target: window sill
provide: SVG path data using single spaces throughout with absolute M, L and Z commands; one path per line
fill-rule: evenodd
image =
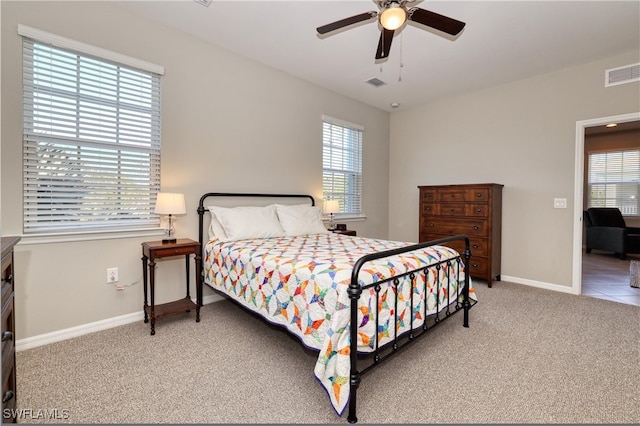
M 160 236 L 165 234 L 164 229 L 160 228 L 150 228 L 146 229 L 127 230 L 107 231 L 87 231 L 75 233 L 37 234 L 25 234 L 21 235 L 20 245 L 42 244 L 68 242 L 89 241 L 125 238 L 130 238 Z
M 335 216 L 333 217 L 333 221 L 334 223 L 343 221 L 346 222 L 364 221 L 367 218 L 365 214 L 361 214 L 359 215 L 345 215 Z M 327 217 L 323 217 L 323 221 L 325 222 L 329 222 L 331 218 Z

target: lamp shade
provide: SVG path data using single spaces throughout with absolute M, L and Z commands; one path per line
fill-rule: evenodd
M 340 208 L 339 201 L 337 200 L 328 200 L 324 202 L 324 205 L 325 213 L 332 214 L 340 212 Z
M 154 213 L 159 214 L 167 214 L 172 215 L 181 214 L 185 214 L 186 210 L 184 194 L 178 193 L 158 193 Z
M 385 29 L 390 30 L 395 30 L 401 27 L 405 22 L 407 18 L 407 13 L 405 9 L 401 7 L 396 2 L 392 2 L 390 6 L 381 13 L 380 18 L 380 23 Z

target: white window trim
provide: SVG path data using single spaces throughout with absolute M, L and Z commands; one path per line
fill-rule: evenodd
M 84 43 L 20 24 L 18 26 L 18 34 L 33 39 L 59 47 L 74 50 L 78 52 L 95 56 L 123 64 L 131 67 L 140 69 L 162 75 L 164 75 L 164 67 L 132 57 Z
M 104 49 L 51 33 L 33 28 L 25 25 L 18 24 L 18 34 L 43 44 L 49 44 L 55 47 L 76 51 L 81 54 L 95 56 L 106 61 L 112 61 L 133 68 L 159 75 L 164 75 L 164 67 L 156 64 Z M 128 230 L 126 226 L 115 229 L 85 229 L 78 231 L 68 230 L 57 232 L 34 232 L 21 235 L 21 244 L 27 245 L 32 244 L 98 240 L 124 238 L 148 237 L 163 235 L 165 231 L 163 227 L 132 228 Z
M 150 228 L 146 229 L 137 229 L 128 231 L 120 229 L 119 230 L 107 231 L 104 230 L 91 232 L 92 231 L 78 232 L 74 233 L 70 232 L 51 234 L 25 234 L 21 235 L 20 245 L 59 243 L 86 241 L 109 240 L 123 238 L 154 237 L 160 236 L 165 234 L 164 228 Z
M 325 121 L 330 122 L 334 124 L 355 129 L 364 132 L 365 129 L 364 126 L 353 123 L 343 120 L 330 116 L 326 115 L 322 115 L 322 119 L 323 123 Z
M 361 205 L 360 206 L 361 210 L 359 214 L 347 213 L 338 213 L 333 216 L 334 220 L 351 221 L 361 221 L 367 218 L 365 212 L 364 214 L 363 201 L 364 188 L 361 188 L 360 201 Z M 344 120 L 331 116 L 323 114 L 321 118 L 322 123 L 327 122 L 337 125 L 350 128 L 361 131 L 364 136 L 365 127 L 361 125 Z M 330 220 L 329 215 L 323 214 L 323 220 Z M 364 182 L 363 173 L 361 173 L 362 181 L 361 185 L 364 186 Z M 364 147 L 361 147 L 361 157 L 363 162 L 363 154 L 362 152 Z M 364 169 L 364 164 L 361 165 Z

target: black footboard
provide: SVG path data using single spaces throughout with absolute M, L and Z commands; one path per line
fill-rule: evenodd
M 413 321 L 414 315 L 413 291 L 411 291 L 411 313 L 409 330 L 399 335 L 397 331 L 397 326 L 394 326 L 395 333 L 393 341 L 380 348 L 376 334 L 375 349 L 372 355 L 372 359 L 364 368 L 358 369 L 359 356 L 358 351 L 358 328 L 352 325 L 358 324 L 358 301 L 363 291 L 373 287 L 379 296 L 382 283 L 397 287 L 401 279 L 408 278 L 414 284 L 419 273 L 424 275 L 424 286 L 428 283 L 426 276 L 429 270 L 434 268 L 438 271 L 446 264 L 458 268 L 456 277 L 459 277 L 464 265 L 468 265 L 471 254 L 469 247 L 469 238 L 465 235 L 461 235 L 367 255 L 357 261 L 352 272 L 348 293 L 351 300 L 350 357 L 350 390 L 348 419 L 349 423 L 356 423 L 357 391 L 362 375 L 399 350 L 426 333 L 432 327 L 448 317 L 462 309 L 464 313 L 463 323 L 464 327 L 468 327 L 468 312 L 471 306 L 469 295 L 469 288 L 470 282 L 468 273 L 464 273 L 464 287 L 462 291 L 463 301 L 459 303 L 459 294 L 452 295 L 448 292 L 448 301 L 441 319 L 440 306 L 437 306 L 430 326 L 428 322 L 426 297 L 423 315 L 424 321 L 422 326 L 414 329 Z M 465 250 L 457 257 L 438 262 L 385 280 L 364 286 L 360 286 L 358 277 L 362 268 L 367 262 L 457 240 L 464 239 L 465 243 Z M 449 286 L 451 278 L 448 273 L 444 283 L 437 282 L 437 295 L 442 285 Z M 397 313 L 398 294 L 396 290 L 394 301 Z M 379 317 L 378 308 L 378 303 L 376 303 L 376 323 Z M 425 287 L 425 297 L 427 292 Z

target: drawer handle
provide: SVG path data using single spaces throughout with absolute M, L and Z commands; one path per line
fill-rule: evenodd
M 10 390 L 7 390 L 3 395 L 3 396 L 2 400 L 3 404 L 9 401 L 14 398 L 15 394 L 14 391 Z
M 477 211 L 478 213 L 482 212 L 482 209 L 478 208 Z
M 454 208 L 450 208 L 450 212 L 454 212 L 455 209 Z
M 478 247 L 479 249 L 479 245 L 475 244 L 474 243 L 473 248 L 477 249 Z
M 478 264 L 472 264 L 473 267 L 477 268 L 478 266 Z
M 478 193 L 475 195 L 479 198 L 483 197 L 482 196 L 482 193 Z
M 478 230 L 480 228 L 477 226 L 478 225 L 474 226 L 473 227 L 474 230 Z
M 2 334 L 2 336 L 1 341 L 3 342 L 11 340 L 13 340 L 13 333 L 10 331 L 4 331 Z
M 434 227 L 435 225 L 432 223 L 429 224 L 430 227 Z
M 8 283 L 11 283 L 13 281 L 13 277 L 11 273 L 10 275 L 9 275 L 5 278 L 3 278 L 3 282 L 4 281 Z

